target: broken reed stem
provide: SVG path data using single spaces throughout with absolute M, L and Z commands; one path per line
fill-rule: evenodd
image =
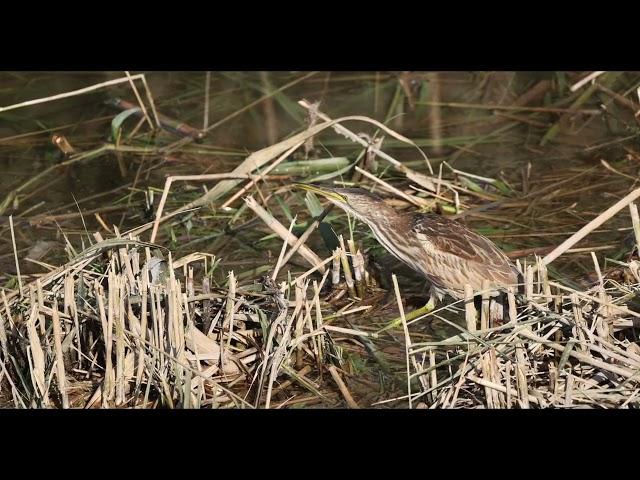
M 144 117 L 152 131 L 155 128 L 149 116 L 146 108 L 142 100 L 130 74 L 128 71 L 124 71 L 129 81 L 131 87 L 137 100 Z M 160 127 L 160 124 L 158 120 L 157 126 Z M 156 119 L 157 121 L 157 116 Z

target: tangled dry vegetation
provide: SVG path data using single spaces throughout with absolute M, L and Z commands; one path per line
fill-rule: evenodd
M 602 270 L 592 247 L 575 248 L 577 243 L 611 220 L 640 239 L 635 176 L 606 164 L 611 177 L 600 181 L 619 184 L 617 201 L 556 247 L 513 252 L 524 279 L 521 293 L 507 292 L 512 322 L 491 326 L 488 315 L 488 291 L 470 292 L 465 300 L 444 305 L 431 312 L 409 311 L 395 274 L 388 288 L 383 289 L 369 252 L 363 248 L 360 239 L 336 237 L 330 257 L 316 255 L 309 239 L 328 214 L 310 192 L 305 200 L 311 215 L 300 237 L 282 224 L 267 209 L 263 191 L 290 193 L 290 185 L 276 184 L 269 172 L 278 173 L 297 150 L 306 149 L 316 134 L 331 129 L 363 148 L 350 183 L 383 190 L 398 207 L 436 209 L 445 214 L 494 219 L 500 215 L 518 227 L 533 230 L 507 214 L 513 210 L 550 210 L 567 189 L 579 196 L 576 178 L 595 173 L 591 170 L 534 180 L 525 171 L 518 190 L 513 179 L 494 180 L 448 167 L 436 173 L 418 148 L 421 172 L 385 153 L 378 138 L 369 140 L 344 126 L 353 120 L 371 123 L 389 138 L 414 147 L 414 143 L 373 119 L 356 116 L 333 120 L 309 103 L 300 101 L 313 119 L 304 131 L 251 155 L 230 173 L 168 177 L 153 222 L 107 239 L 95 232 L 92 245 L 78 254 L 68 242 L 69 262 L 23 285 L 19 270 L 16 288 L 2 292 L 0 311 L 0 396 L 17 408 L 286 408 L 295 406 L 449 408 L 636 408 L 640 403 L 640 349 L 637 337 L 640 313 L 636 301 L 640 277 L 635 245 L 625 251 L 628 258 Z M 195 252 L 179 257 L 156 241 L 164 223 L 200 208 L 225 208 L 242 198 L 244 210 L 260 220 L 258 226 L 282 241 L 282 248 L 263 276 L 230 270 L 223 285 L 211 280 L 221 261 L 212 254 Z M 569 254 L 587 254 L 595 272 L 588 281 L 568 285 L 551 272 L 554 259 Z M 218 182 L 202 196 L 165 213 L 173 184 L 182 181 Z M 424 325 L 437 321 L 448 328 L 447 338 L 425 334 Z M 395 174 L 385 181 L 370 167 L 376 159 L 389 165 Z M 624 225 L 620 212 L 630 212 L 631 225 Z M 353 351 L 358 351 L 365 364 L 354 361 Z M 289 269 L 294 260 L 307 269 Z M 483 298 L 477 312 L 473 297 Z M 489 200 L 499 213 L 486 210 Z M 530 216 L 539 226 L 543 215 Z M 560 212 L 573 214 L 564 202 Z M 6 208 L 14 198 L 10 194 L 3 203 Z M 386 296 L 391 299 L 385 307 L 379 299 Z M 568 226 L 549 223 L 551 230 Z

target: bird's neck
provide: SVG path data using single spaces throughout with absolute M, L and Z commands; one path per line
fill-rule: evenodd
M 405 239 L 408 226 L 408 220 L 410 215 L 406 213 L 397 211 L 386 204 L 382 204 L 375 214 L 368 216 L 369 217 L 360 219 L 369 226 L 377 240 L 389 251 L 395 255 L 395 248 L 392 246 Z

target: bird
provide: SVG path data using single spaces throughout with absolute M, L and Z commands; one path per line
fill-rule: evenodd
M 298 183 L 297 187 L 320 195 L 369 226 L 378 242 L 391 254 L 426 278 L 430 283 L 430 301 L 431 309 L 447 295 L 457 300 L 465 299 L 465 285 L 470 285 L 475 292 L 481 291 L 486 280 L 493 292 L 490 307 L 490 318 L 494 323 L 505 320 L 504 295 L 496 290 L 516 289 L 520 281 L 520 272 L 507 256 L 489 239 L 473 231 L 457 221 L 435 214 L 396 210 L 381 197 L 362 188 L 337 188 Z

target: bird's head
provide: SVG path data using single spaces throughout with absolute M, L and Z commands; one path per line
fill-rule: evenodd
M 384 215 L 389 207 L 385 204 L 382 198 L 363 189 L 359 188 L 336 188 L 298 183 L 295 187 L 313 192 L 326 198 L 334 204 L 366 223 L 375 222 L 379 217 Z

